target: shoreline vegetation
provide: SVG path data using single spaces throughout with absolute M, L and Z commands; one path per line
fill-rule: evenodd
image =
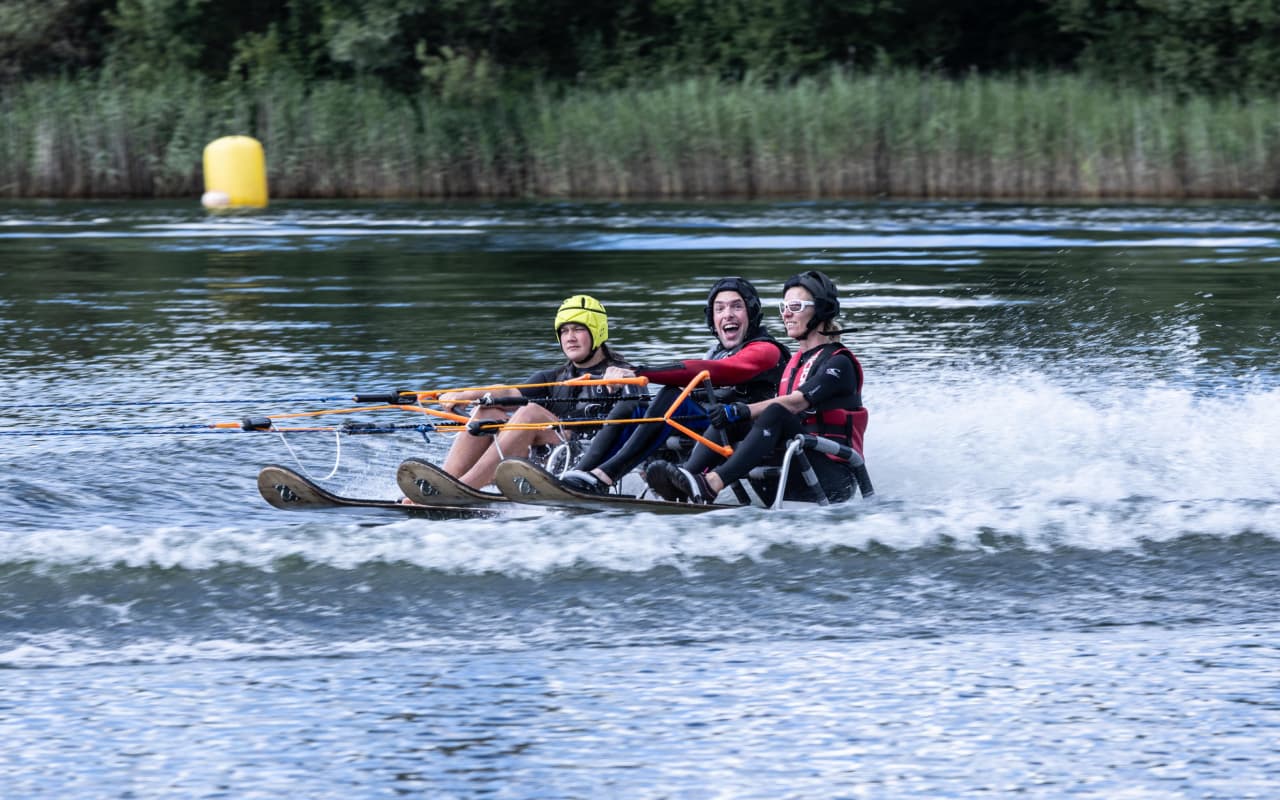
M 948 78 L 920 71 L 887 69 L 862 73 L 840 70 L 785 85 L 706 78 L 673 79 L 659 85 L 619 89 L 543 88 L 451 103 L 428 93 L 408 95 L 362 80 L 309 82 L 285 76 L 259 83 L 181 76 L 161 85 L 138 89 L 100 76 L 42 79 L 0 86 L 0 198 L 168 198 L 200 196 L 202 148 L 218 136 L 253 135 L 265 146 L 271 198 L 489 198 L 662 199 L 790 197 L 940 199 L 1262 199 L 1280 196 L 1280 97 L 1262 94 L 1250 99 L 1188 95 L 1117 86 L 1066 73 Z

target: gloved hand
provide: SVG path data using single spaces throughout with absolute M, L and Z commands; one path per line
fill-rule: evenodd
M 749 406 L 745 403 L 738 402 L 727 404 L 715 404 L 709 410 L 709 414 L 711 425 L 718 428 L 723 428 L 737 422 L 749 420 L 751 415 Z

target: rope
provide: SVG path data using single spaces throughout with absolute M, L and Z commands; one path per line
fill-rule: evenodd
M 607 378 L 592 378 L 588 375 L 568 380 L 538 383 L 516 384 L 496 384 L 448 389 L 430 390 L 404 391 L 399 393 L 416 395 L 421 402 L 429 398 L 437 398 L 440 394 L 463 392 L 488 391 L 500 389 L 512 389 L 537 388 L 559 386 L 575 386 L 625 385 L 648 386 L 648 379 L 643 377 L 605 379 Z
M 607 379 L 586 377 L 563 381 L 523 384 L 494 384 L 483 386 L 429 390 L 399 390 L 374 394 L 364 393 L 308 397 L 262 398 L 218 398 L 206 399 L 195 396 L 177 400 L 127 401 L 99 401 L 75 403 L 75 408 L 112 408 L 185 405 L 278 405 L 290 403 L 373 402 L 362 398 L 378 398 L 378 402 L 388 402 L 397 397 L 414 397 L 410 402 L 432 403 L 441 394 L 466 391 L 471 391 L 551 387 L 564 385 L 573 386 L 625 385 L 644 386 L 648 384 L 648 379 L 643 377 Z M 43 409 L 55 405 L 68 405 L 60 401 L 56 402 L 0 404 L 0 410 L 10 411 Z
M 515 430 L 539 430 L 563 427 L 582 427 L 641 424 L 667 423 L 685 420 L 694 421 L 707 419 L 701 415 L 684 415 L 682 416 L 606 419 L 588 418 L 572 418 L 543 422 L 511 423 L 498 420 L 489 421 L 476 426 L 479 430 L 486 431 Z M 434 429 L 439 432 L 457 432 L 468 430 L 469 426 L 459 425 L 441 425 Z
M 350 423 L 334 426 L 284 427 L 271 426 L 247 431 L 237 422 L 235 427 L 199 423 L 183 425 L 148 426 L 124 426 L 68 429 L 22 430 L 0 430 L 0 436 L 24 437 L 99 435 L 152 435 L 266 433 L 334 433 L 352 435 L 368 435 L 404 432 L 431 433 L 454 433 L 467 431 L 467 425 L 459 424 L 389 423 Z M 639 424 L 705 419 L 698 415 L 669 417 L 604 419 L 592 418 L 567 418 L 552 422 L 522 423 L 506 423 L 495 419 L 480 426 L 482 430 L 497 430 L 507 427 L 514 430 L 545 429 L 560 427 L 580 427 Z
M 169 435 L 177 433 L 222 433 L 223 431 L 210 429 L 208 425 L 196 424 L 197 425 L 143 426 L 129 426 L 76 429 L 22 430 L 0 430 L 0 436 L 50 436 L 135 434 L 140 435 Z
M 333 466 L 328 475 L 321 478 L 315 478 L 305 466 L 283 432 L 279 432 L 279 438 L 289 452 L 298 468 L 305 476 L 314 480 L 322 481 L 331 479 L 336 475 L 340 465 L 341 459 L 341 437 L 340 433 L 335 432 L 335 458 Z
M 246 431 L 241 428 L 227 428 L 215 427 L 205 424 L 188 425 L 150 426 L 129 426 L 65 429 L 29 430 L 0 430 L 0 436 L 22 437 L 100 435 L 164 435 L 187 434 L 224 434 L 254 432 L 293 433 L 342 433 L 354 435 L 392 433 L 406 431 L 429 433 L 437 430 L 436 426 L 419 424 L 393 424 L 385 425 L 363 424 L 335 426 L 266 428 Z M 447 426 L 453 430 L 462 430 L 462 426 Z
M 74 408 L 112 408 L 180 405 L 184 406 L 201 405 L 275 405 L 288 403 L 349 402 L 352 398 L 348 396 L 284 398 L 265 399 L 261 398 L 220 399 L 202 399 L 196 398 L 180 400 L 140 401 L 106 401 L 75 403 Z M 68 405 L 62 402 L 54 403 L 45 402 L 37 404 L 0 404 L 0 410 L 35 410 L 48 408 L 52 405 Z

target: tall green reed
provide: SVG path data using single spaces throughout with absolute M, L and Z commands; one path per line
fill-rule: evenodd
M 1067 74 L 950 78 L 914 71 L 884 70 L 862 75 L 842 71 L 781 85 L 751 78 L 731 83 L 700 76 L 613 90 L 545 86 L 466 101 L 397 94 L 368 81 L 307 83 L 289 74 L 246 83 L 177 75 L 166 85 L 136 88 L 102 75 L 0 86 L 0 195 L 15 197 L 194 196 L 200 192 L 203 145 L 225 134 L 249 134 L 264 142 L 273 197 L 621 197 L 654 198 L 789 196 L 817 197 L 1022 198 L 1258 197 L 1276 194 L 1280 103 L 1274 98 L 1192 98 L 1109 85 Z

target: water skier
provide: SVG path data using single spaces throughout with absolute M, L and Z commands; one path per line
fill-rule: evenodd
M 717 340 L 703 358 L 666 365 L 620 370 L 620 374 L 641 376 L 664 386 L 648 405 L 645 416 L 658 417 L 667 413 L 685 386 L 705 369 L 715 388 L 710 404 L 751 403 L 773 397 L 791 352 L 764 328 L 762 304 L 756 288 L 741 277 L 726 277 L 713 284 L 704 307 L 704 320 Z M 596 436 L 576 466 L 561 477 L 568 486 L 582 492 L 604 494 L 625 475 L 649 456 L 671 429 L 662 424 L 642 424 L 629 429 L 630 435 L 619 448 L 622 426 L 607 426 Z M 686 399 L 676 414 L 693 427 L 705 427 L 708 411 L 692 399 Z M 617 405 L 610 416 L 622 420 L 638 411 L 635 402 Z M 748 422 L 738 434 L 744 436 Z M 702 423 L 686 421 L 691 417 Z
M 474 406 L 472 421 L 549 424 L 570 417 L 577 419 L 603 419 L 611 409 L 610 397 L 615 394 L 638 395 L 638 387 L 613 385 L 572 386 L 558 385 L 517 389 L 477 390 L 444 393 L 438 399 L 445 407 L 483 399 L 487 402 Z M 597 299 L 586 295 L 575 295 L 564 300 L 555 316 L 554 327 L 562 351 L 568 360 L 563 365 L 535 372 L 525 384 L 557 383 L 587 376 L 614 378 L 630 376 L 630 365 L 607 345 L 609 334 L 606 309 Z M 495 436 L 484 434 L 456 436 L 442 466 L 443 470 L 476 489 L 492 483 L 496 466 L 505 455 L 526 456 L 537 446 L 555 447 L 574 435 L 549 425 L 543 428 L 503 430 Z M 499 402 L 505 397 L 525 402 L 512 413 Z
M 647 475 L 650 486 L 665 499 L 704 503 L 713 502 L 719 492 L 777 453 L 797 433 L 812 433 L 850 447 L 861 456 L 868 414 L 861 401 L 863 374 L 858 358 L 840 341 L 840 330 L 835 321 L 841 311 L 836 287 L 827 275 L 815 270 L 795 275 L 786 281 L 780 311 L 786 334 L 798 342 L 799 349 L 786 366 L 774 398 L 752 402 L 733 402 L 712 407 L 709 414 L 714 427 L 724 431 L 750 420 L 750 430 L 727 460 L 700 443 L 682 466 L 660 461 L 651 464 Z M 824 493 L 834 503 L 851 498 L 857 485 L 851 464 L 834 456 L 817 456 L 810 459 Z M 786 488 L 786 499 L 812 499 L 798 476 Z

